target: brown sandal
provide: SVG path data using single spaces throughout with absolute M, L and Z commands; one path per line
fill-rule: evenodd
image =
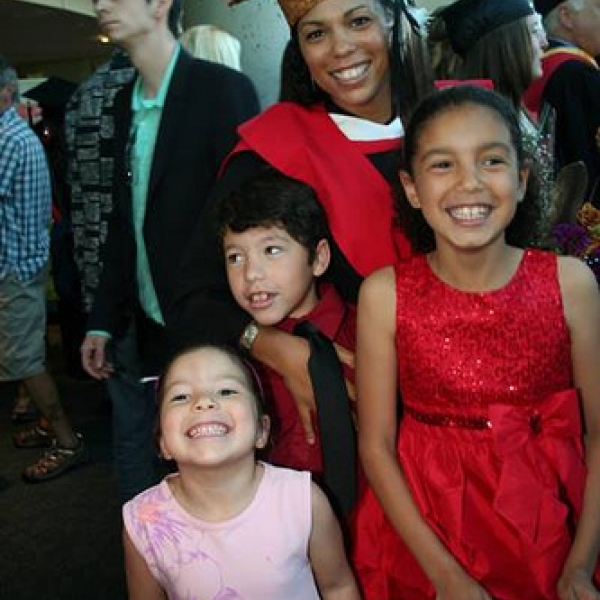
M 38 422 L 21 430 L 13 435 L 13 443 L 16 448 L 24 448 L 47 447 L 51 446 L 53 439 L 52 431 L 43 427 Z
M 22 474 L 23 479 L 29 483 L 39 483 L 53 479 L 77 467 L 87 464 L 90 460 L 89 452 L 80 434 L 77 434 L 79 444 L 74 448 L 66 448 L 59 446 L 56 440 L 53 441 L 52 445 L 36 463 L 25 468 Z

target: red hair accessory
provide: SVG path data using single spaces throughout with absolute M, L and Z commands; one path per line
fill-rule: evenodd
M 494 82 L 490 79 L 467 79 L 463 80 L 455 79 L 449 79 L 445 80 L 436 80 L 434 84 L 437 90 L 442 90 L 447 88 L 459 86 L 464 85 L 471 85 L 485 88 L 494 91 Z

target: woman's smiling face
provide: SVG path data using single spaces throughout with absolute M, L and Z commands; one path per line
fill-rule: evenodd
M 377 122 L 386 123 L 392 116 L 389 50 L 389 40 L 391 24 L 377 0 L 323 0 L 300 19 L 297 25 L 297 33 L 301 51 L 315 84 L 326 93 L 337 106 L 354 115 Z

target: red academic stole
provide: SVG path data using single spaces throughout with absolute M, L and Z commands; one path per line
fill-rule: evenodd
M 543 72 L 542 77 L 536 80 L 528 89 L 523 96 L 523 102 L 530 112 L 537 118 L 541 109 L 542 99 L 545 88 L 551 77 L 554 73 L 563 63 L 574 60 L 586 63 L 595 68 L 599 68 L 594 58 L 581 49 L 571 46 L 559 46 L 545 52 L 542 60 Z
M 290 177 L 310 185 L 315 191 L 327 214 L 329 226 L 334 239 L 349 262 L 360 275 L 365 277 L 378 268 L 393 264 L 400 258 L 408 257 L 411 253 L 409 241 L 394 223 L 395 214 L 390 186 L 365 155 L 376 152 L 399 150 L 401 140 L 397 139 L 368 142 L 352 142 L 341 132 L 321 105 L 305 108 L 290 102 L 282 102 L 275 105 L 260 115 L 242 125 L 238 130 L 241 140 L 228 158 L 237 153 L 252 150 L 277 170 Z

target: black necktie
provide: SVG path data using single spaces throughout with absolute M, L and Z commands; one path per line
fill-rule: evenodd
M 324 467 L 324 484 L 335 507 L 345 515 L 349 515 L 356 501 L 357 489 L 357 456 L 355 431 L 351 415 L 349 400 L 342 367 L 332 342 L 311 323 L 306 321 L 298 324 L 294 329 L 295 334 L 305 338 L 309 341 L 311 351 L 308 366 L 309 373 L 315 395 Z

